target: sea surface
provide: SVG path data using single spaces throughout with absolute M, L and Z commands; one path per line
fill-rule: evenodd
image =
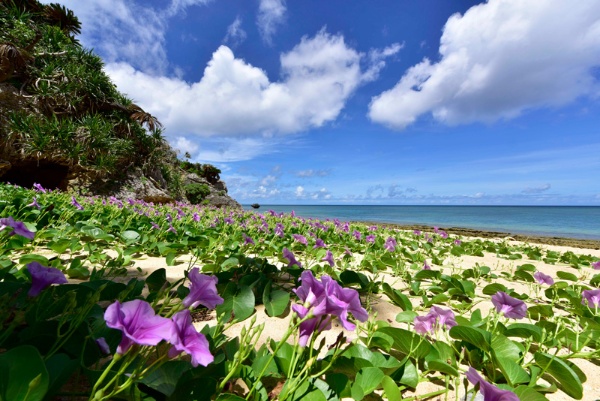
M 264 213 L 270 210 L 287 213 L 294 211 L 296 215 L 306 218 L 337 219 L 344 221 L 357 221 L 437 226 L 447 228 L 456 227 L 530 235 L 600 240 L 600 207 L 592 206 L 587 207 L 575 206 L 401 206 L 363 205 L 261 205 L 259 209 L 253 209 L 248 205 L 244 205 L 244 209 Z

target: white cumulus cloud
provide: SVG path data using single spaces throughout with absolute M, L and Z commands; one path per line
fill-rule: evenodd
M 490 0 L 485 3 L 472 7 L 463 15 L 456 14 L 450 17 L 445 25 L 439 48 L 440 60 L 436 62 L 426 59 L 410 68 L 393 88 L 373 98 L 370 105 L 369 116 L 374 121 L 400 130 L 415 122 L 419 116 L 430 113 L 440 122 L 453 125 L 474 122 L 492 122 L 499 119 L 514 117 L 529 109 L 541 107 L 556 107 L 569 103 L 581 96 L 598 96 L 598 82 L 593 75 L 593 68 L 600 66 L 600 2 L 593 0 L 537 0 L 533 1 L 511 0 Z
M 293 133 L 320 126 L 336 119 L 348 99 L 359 85 L 372 77 L 361 71 L 360 62 L 363 56 L 345 43 L 343 36 L 329 34 L 322 30 L 313 37 L 305 37 L 290 51 L 280 56 L 282 78 L 278 81 L 270 81 L 265 71 L 237 58 L 229 47 L 221 46 L 214 52 L 199 82 L 190 83 L 175 77 L 153 76 L 137 70 L 127 63 L 114 63 L 106 65 L 106 70 L 119 89 L 129 95 L 143 108 L 159 118 L 167 129 L 167 134 L 208 136 L 220 135 L 231 136 L 253 134 L 271 135 L 281 133 Z

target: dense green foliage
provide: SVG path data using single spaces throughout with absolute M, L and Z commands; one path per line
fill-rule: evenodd
M 201 184 L 193 183 L 185 186 L 184 188 L 186 197 L 190 203 L 194 204 L 198 204 L 202 202 L 210 193 L 210 188 L 205 184 Z
M 188 161 L 182 161 L 179 166 L 184 170 L 189 172 L 194 173 L 203 178 L 207 180 L 208 182 L 213 184 L 219 181 L 220 177 L 221 170 L 218 168 L 210 164 L 193 163 Z
M 0 159 L 13 160 L 46 160 L 86 171 L 96 177 L 113 177 L 132 167 L 155 168 L 164 165 L 176 165 L 176 157 L 163 138 L 160 123 L 153 117 L 120 93 L 102 70 L 102 60 L 92 52 L 81 47 L 73 35 L 79 33 L 80 23 L 70 10 L 58 5 L 43 5 L 34 0 L 2 0 L 0 5 L 0 84 L 4 84 L 4 95 L 0 100 Z
M 549 249 L 523 243 L 452 237 L 438 229 L 422 233 L 356 223 L 310 219 L 268 211 L 263 214 L 185 204 L 153 205 L 139 200 L 73 196 L 67 193 L 0 184 L 0 372 L 0 400 L 40 400 L 51 399 L 128 400 L 305 401 L 382 399 L 409 400 L 441 398 L 474 399 L 473 375 L 480 375 L 480 387 L 494 394 L 491 399 L 541 401 L 560 390 L 561 399 L 593 399 L 586 377 L 600 354 L 600 261 L 597 256 Z M 185 336 L 207 338 L 203 346 L 212 359 L 195 367 L 190 361 L 194 346 L 175 356 L 170 351 L 171 337 L 149 344 L 134 336 L 135 346 L 119 352 L 125 331 L 111 323 L 109 309 L 118 303 L 123 306 L 136 302 L 150 308 L 149 319 L 167 319 L 189 311 L 210 322 L 198 322 Z M 192 275 L 195 270 L 213 283 L 222 301 L 206 307 L 184 304 L 191 293 L 206 293 L 207 287 L 195 292 Z M 63 279 L 32 294 L 37 281 L 32 266 L 37 263 Z M 331 325 L 314 325 L 306 343 L 300 344 L 303 323 L 315 318 L 301 315 L 304 307 L 323 319 L 335 318 Z M 355 315 L 359 307 L 339 300 L 350 293 L 367 310 L 367 320 Z M 484 261 L 485 255 L 495 255 L 498 265 L 464 264 L 465 259 Z M 326 292 L 306 275 L 344 287 L 344 294 L 331 285 Z M 500 307 L 493 301 L 502 294 L 515 308 Z M 151 274 L 139 267 L 151 257 L 156 268 Z M 379 306 L 385 300 L 397 306 L 389 315 Z M 553 283 L 538 280 L 542 269 L 552 274 Z M 340 329 L 343 315 L 357 326 Z M 339 307 L 354 316 L 337 313 Z M 284 330 L 272 329 L 282 322 Z

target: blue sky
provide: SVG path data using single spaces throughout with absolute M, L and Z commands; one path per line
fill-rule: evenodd
M 192 154 L 192 161 L 218 165 L 231 195 L 241 203 L 284 204 L 431 204 L 600 205 L 600 2 L 593 0 L 492 0 L 485 2 L 461 0 L 152 0 L 62 0 L 83 22 L 81 42 L 104 58 L 107 72 L 122 91 L 165 124 L 165 136 L 176 149 Z

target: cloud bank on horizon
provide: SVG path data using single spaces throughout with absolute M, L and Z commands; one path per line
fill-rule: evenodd
M 600 189 L 590 173 L 600 173 L 600 159 L 585 155 L 570 162 L 560 154 L 554 163 L 562 167 L 535 171 L 534 157 L 516 174 L 500 176 L 490 151 L 504 152 L 500 158 L 507 159 L 518 149 L 488 144 L 472 131 L 509 129 L 548 130 L 528 135 L 532 138 L 554 138 L 553 146 L 580 150 L 580 142 L 564 143 L 564 134 L 550 133 L 548 120 L 538 127 L 531 117 L 544 112 L 581 116 L 595 109 L 600 91 L 600 3 L 593 0 L 542 0 L 534 2 L 515 0 L 470 1 L 463 9 L 440 3 L 447 15 L 439 17 L 439 26 L 424 13 L 405 15 L 401 5 L 388 3 L 379 12 L 375 6 L 357 11 L 333 1 L 327 5 L 310 1 L 301 5 L 281 0 L 259 0 L 252 2 L 205 0 L 174 0 L 159 5 L 122 0 L 58 1 L 73 10 L 83 23 L 82 44 L 95 49 L 106 60 L 105 69 L 119 88 L 163 123 L 170 143 L 197 161 L 219 163 L 232 191 L 242 202 L 263 199 L 287 203 L 296 201 L 457 203 L 463 202 L 600 203 Z M 387 151 L 404 146 L 412 150 L 404 155 L 435 157 L 453 149 L 425 150 L 417 137 L 428 136 L 437 142 L 439 132 L 457 133 L 460 126 L 466 141 L 480 140 L 464 157 L 478 155 L 488 161 L 479 177 L 453 181 L 426 165 L 412 169 L 407 162 L 397 174 Z M 352 172 L 358 163 L 345 160 L 356 156 L 367 161 L 384 176 L 373 180 Z M 410 18 L 432 28 L 413 39 Z M 588 129 L 579 134 L 596 149 L 598 133 Z M 456 171 L 471 175 L 462 159 L 453 165 Z M 193 37 L 202 45 L 196 48 L 176 38 Z M 524 141 L 521 154 L 531 154 L 536 145 Z M 332 154 L 336 147 L 348 148 L 346 159 Z M 276 167 L 283 170 L 276 174 L 259 173 Z M 289 162 L 302 153 L 301 166 Z M 213 28 L 214 39 L 198 21 Z M 396 25 L 408 26 L 407 31 L 394 31 Z M 381 18 L 379 31 L 372 29 Z M 380 153 L 388 157 L 368 157 Z

